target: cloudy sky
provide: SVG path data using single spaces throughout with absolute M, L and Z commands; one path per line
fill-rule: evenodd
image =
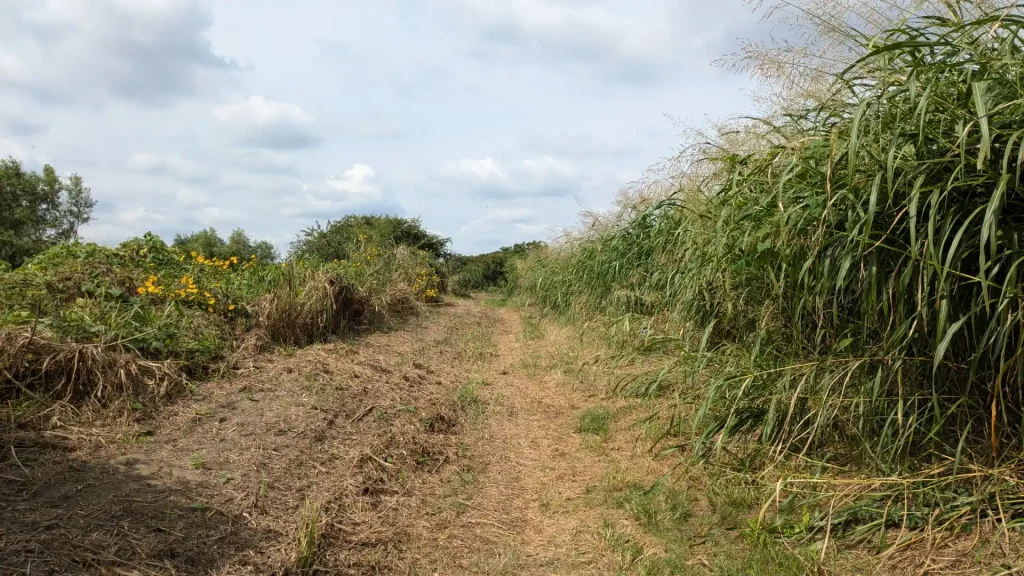
M 737 50 L 739 39 L 760 31 L 759 17 L 740 0 L 390 0 L 340 2 L 331 0 L 5 0 L 0 25 L 0 156 L 12 155 L 34 169 L 49 162 L 61 173 L 81 173 L 99 204 L 84 237 L 109 244 L 149 230 L 166 237 L 211 225 L 225 234 L 238 226 L 283 248 L 302 227 L 353 213 L 389 213 L 422 218 L 427 228 L 451 237 L 456 251 L 473 254 L 523 240 L 549 237 L 558 227 L 572 225 L 580 208 L 605 208 L 619 189 L 679 144 L 680 121 L 691 124 L 750 111 L 750 80 L 712 66 L 712 59 Z

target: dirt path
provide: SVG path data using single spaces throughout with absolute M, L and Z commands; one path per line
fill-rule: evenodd
M 624 467 L 646 476 L 658 471 L 649 458 L 635 456 L 625 434 L 581 435 L 576 431 L 581 413 L 597 404 L 612 406 L 597 391 L 601 386 L 583 385 L 573 374 L 580 361 L 571 355 L 575 349 L 566 334 L 550 334 L 557 328 L 522 318 L 514 309 L 491 309 L 495 331 L 494 351 L 487 362 L 475 367 L 476 392 L 484 404 L 482 419 L 465 437 L 458 472 L 451 478 L 436 515 L 424 516 L 415 528 L 422 541 L 414 549 L 413 574 L 616 574 L 623 563 L 603 538 L 611 512 L 603 504 L 609 483 L 620 482 Z
M 649 475 L 657 472 L 649 457 L 633 457 L 626 434 L 615 434 L 616 423 L 587 436 L 575 431 L 582 411 L 603 400 L 574 376 L 573 343 L 512 311 L 475 298 L 432 309 L 400 330 L 299 350 L 281 350 L 246 370 L 198 386 L 193 395 L 117 422 L 70 418 L 44 434 L 17 434 L 9 440 L 15 458 L 0 460 L 0 574 L 284 574 L 305 572 L 339 574 L 614 574 L 625 561 L 607 543 L 609 510 L 603 505 L 607 486 L 621 481 L 623 468 Z

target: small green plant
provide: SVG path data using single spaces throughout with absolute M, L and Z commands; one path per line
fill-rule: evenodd
M 534 341 L 543 339 L 545 334 L 541 319 L 539 317 L 532 315 L 524 315 L 522 319 L 522 339 L 526 341 Z
M 613 496 L 613 503 L 630 513 L 639 524 L 653 535 L 672 540 L 687 534 L 687 522 L 693 515 L 691 500 L 686 492 L 676 489 L 664 480 L 649 486 L 633 483 Z
M 482 416 L 485 409 L 485 403 L 478 393 L 479 380 L 471 380 L 460 386 L 456 393 L 456 402 L 462 412 L 471 420 L 477 420 Z
M 756 495 L 754 489 L 745 485 L 743 479 L 733 475 L 711 481 L 705 491 L 708 503 L 716 519 L 716 524 L 726 529 L 738 529 L 744 526 L 752 513 L 756 511 Z
M 646 555 L 646 551 L 643 545 L 637 541 L 635 537 L 624 530 L 616 526 L 609 519 L 603 519 L 600 531 L 601 538 L 612 552 L 618 557 L 620 564 L 620 574 L 624 574 Z
M 613 419 L 613 413 L 609 407 L 602 405 L 597 405 L 588 408 L 581 412 L 579 416 L 576 428 L 576 432 L 582 434 L 589 434 L 607 438 L 610 432 L 610 426 Z
M 321 509 L 319 505 L 307 499 L 304 504 L 300 521 L 298 538 L 297 539 L 294 565 L 297 571 L 301 574 L 312 573 L 318 561 L 320 544 L 320 521 Z
M 717 554 L 711 562 L 712 573 L 721 576 L 800 576 L 819 573 L 817 560 L 810 550 L 796 550 L 785 547 L 779 541 L 770 539 L 760 539 L 742 547 L 733 547 L 726 552 Z
M 202 453 L 197 451 L 193 453 L 190 457 L 189 462 L 191 468 L 198 470 L 204 469 L 206 466 L 206 461 Z

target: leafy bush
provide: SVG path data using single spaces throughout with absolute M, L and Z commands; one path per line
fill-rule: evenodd
M 46 394 L 60 393 L 67 397 L 99 397 L 118 399 L 124 392 L 164 391 L 175 373 L 198 377 L 230 357 L 254 353 L 271 344 L 305 345 L 341 334 L 372 328 L 415 310 L 417 303 L 435 301 L 440 297 L 429 254 L 405 248 L 385 249 L 365 242 L 349 251 L 351 260 L 323 263 L 292 261 L 277 264 L 255 256 L 219 258 L 169 247 L 158 237 L 148 234 L 112 248 L 82 243 L 59 244 L 12 271 L 0 274 L 0 342 L 17 343 L 0 352 L 0 397 L 33 390 Z M 81 371 L 69 367 L 88 357 Z M 137 374 L 141 382 L 131 382 L 131 374 Z M 113 388 L 104 384 L 120 379 Z
M 419 220 L 387 215 L 348 215 L 337 221 L 329 222 L 324 227 L 318 223 L 300 232 L 291 247 L 293 258 L 313 260 L 324 262 L 350 259 L 352 250 L 359 245 L 367 243 L 383 247 L 402 246 L 426 252 L 432 259 L 441 260 L 451 256 L 447 247 L 450 240 L 429 232 L 424 228 Z
M 458 294 L 467 294 L 471 292 L 504 286 L 507 284 L 514 260 L 525 256 L 531 251 L 545 248 L 546 244 L 539 241 L 532 241 L 501 248 L 497 251 L 473 256 L 459 256 L 455 257 L 454 273 L 451 280 L 451 292 Z

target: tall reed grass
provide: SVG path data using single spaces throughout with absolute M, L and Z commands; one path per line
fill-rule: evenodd
M 737 123 L 741 141 L 758 144 L 750 151 L 727 145 L 736 135 L 692 147 L 688 184 L 615 226 L 606 227 L 551 252 L 531 256 L 517 271 L 517 290 L 548 309 L 581 318 L 599 315 L 618 319 L 618 326 L 644 325 L 638 350 L 673 354 L 670 366 L 624 384 L 623 393 L 645 395 L 673 393 L 689 406 L 672 425 L 686 449 L 703 458 L 746 449 L 747 457 L 763 462 L 811 462 L 868 475 L 950 479 L 964 475 L 975 490 L 1020 490 L 1015 471 L 1024 449 L 1024 205 L 1021 175 L 1024 147 L 1024 4 L 994 9 L 963 1 L 942 12 L 919 13 L 874 36 L 858 35 L 849 65 L 834 77 L 827 99 L 771 118 L 751 118 Z M 964 510 L 995 510 L 995 498 L 972 498 Z

